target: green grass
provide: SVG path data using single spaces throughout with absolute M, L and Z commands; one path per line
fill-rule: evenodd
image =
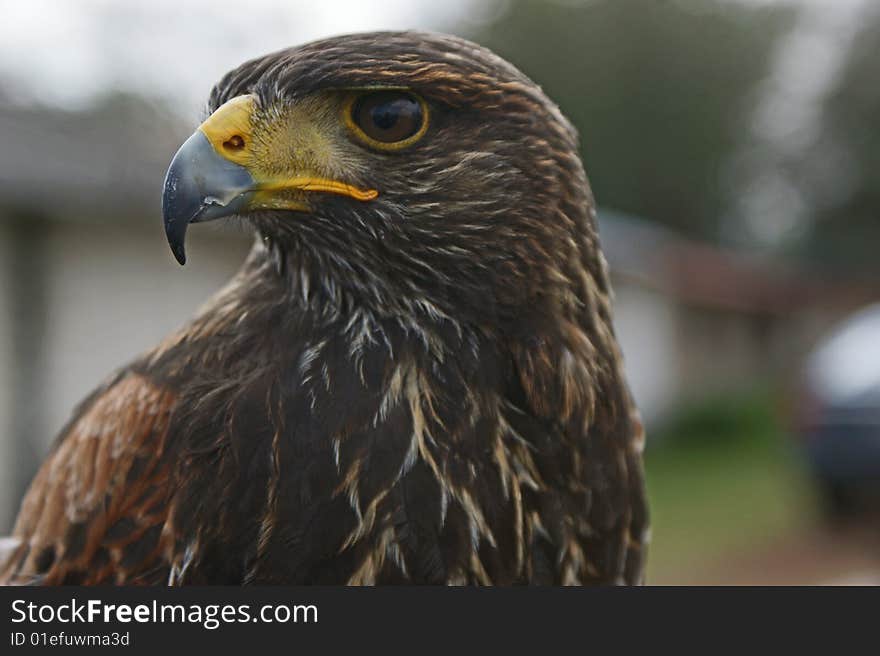
M 658 438 L 660 444 L 646 453 L 646 473 L 652 516 L 652 538 L 648 563 L 648 582 L 658 584 L 694 583 L 713 578 L 712 572 L 724 567 L 727 560 L 798 531 L 811 522 L 814 504 L 809 485 L 785 435 L 781 431 L 768 398 L 751 396 L 743 399 L 727 400 L 713 408 L 704 403 L 697 409 L 686 409 Z M 711 426 L 711 433 L 699 434 Z

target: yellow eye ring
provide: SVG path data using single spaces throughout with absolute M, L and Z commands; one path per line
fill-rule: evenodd
M 374 89 L 352 94 L 343 105 L 343 120 L 350 133 L 365 145 L 375 150 L 390 152 L 401 150 L 413 145 L 423 137 L 428 129 L 430 121 L 429 107 L 423 98 L 405 89 Z M 359 123 L 375 119 L 377 110 L 387 125 L 390 116 L 390 128 L 383 129 L 386 125 L 366 125 L 375 134 L 371 136 Z M 405 135 L 402 139 L 387 141 L 376 137 L 380 135 L 384 138 L 392 138 L 398 133 Z M 408 122 L 418 120 L 418 124 Z M 398 111 L 399 116 L 392 113 Z

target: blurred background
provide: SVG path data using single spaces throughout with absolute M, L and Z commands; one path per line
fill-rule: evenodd
M 205 226 L 193 232 L 186 270 L 174 263 L 161 228 L 159 205 L 164 170 L 177 147 L 198 122 L 210 87 L 224 72 L 248 58 L 321 36 L 370 29 L 427 28 L 460 34 L 488 45 L 539 82 L 580 129 L 584 159 L 600 206 L 601 237 L 616 285 L 616 321 L 632 386 L 648 427 L 647 473 L 654 523 L 648 578 L 650 583 L 880 583 L 880 483 L 880 227 L 880 4 L 866 0 L 417 0 L 356 1 L 0 0 L 0 382 L 0 534 L 9 531 L 22 493 L 51 441 L 77 402 L 112 371 L 183 322 L 240 264 L 250 241 L 233 227 Z

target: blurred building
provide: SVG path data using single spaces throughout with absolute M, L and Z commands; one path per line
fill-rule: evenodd
M 76 113 L 0 106 L 0 377 L 0 534 L 9 527 L 24 488 L 51 441 L 77 402 L 116 368 L 153 345 L 182 322 L 237 269 L 250 243 L 247 236 L 228 226 L 203 226 L 191 242 L 189 263 L 182 271 L 167 249 L 161 224 L 159 202 L 164 170 L 189 128 L 155 107 L 133 98 L 114 98 L 91 111 Z M 734 256 L 682 238 L 643 220 L 605 212 L 601 217 L 601 235 L 615 282 L 617 324 L 634 393 L 650 425 L 684 397 L 722 391 L 776 376 L 795 365 L 815 337 L 832 321 L 877 291 L 848 282 L 831 285 L 771 263 Z
M 841 319 L 880 296 L 880 285 L 874 281 L 850 278 L 831 280 L 824 275 L 761 256 L 728 251 L 688 239 L 660 225 L 609 211 L 600 212 L 600 237 L 611 269 L 615 293 L 615 321 L 625 358 L 630 384 L 649 427 L 683 400 L 697 400 L 761 385 L 785 384 L 799 375 L 802 362 L 817 339 Z

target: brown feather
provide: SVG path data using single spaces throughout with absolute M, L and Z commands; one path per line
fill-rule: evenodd
M 169 418 L 176 396 L 134 373 L 124 373 L 81 406 L 38 472 L 24 500 L 13 534 L 21 542 L 0 575 L 2 582 L 27 584 L 157 582 L 167 577 L 167 565 L 162 572 L 160 536 L 167 511 L 169 466 L 165 451 Z

